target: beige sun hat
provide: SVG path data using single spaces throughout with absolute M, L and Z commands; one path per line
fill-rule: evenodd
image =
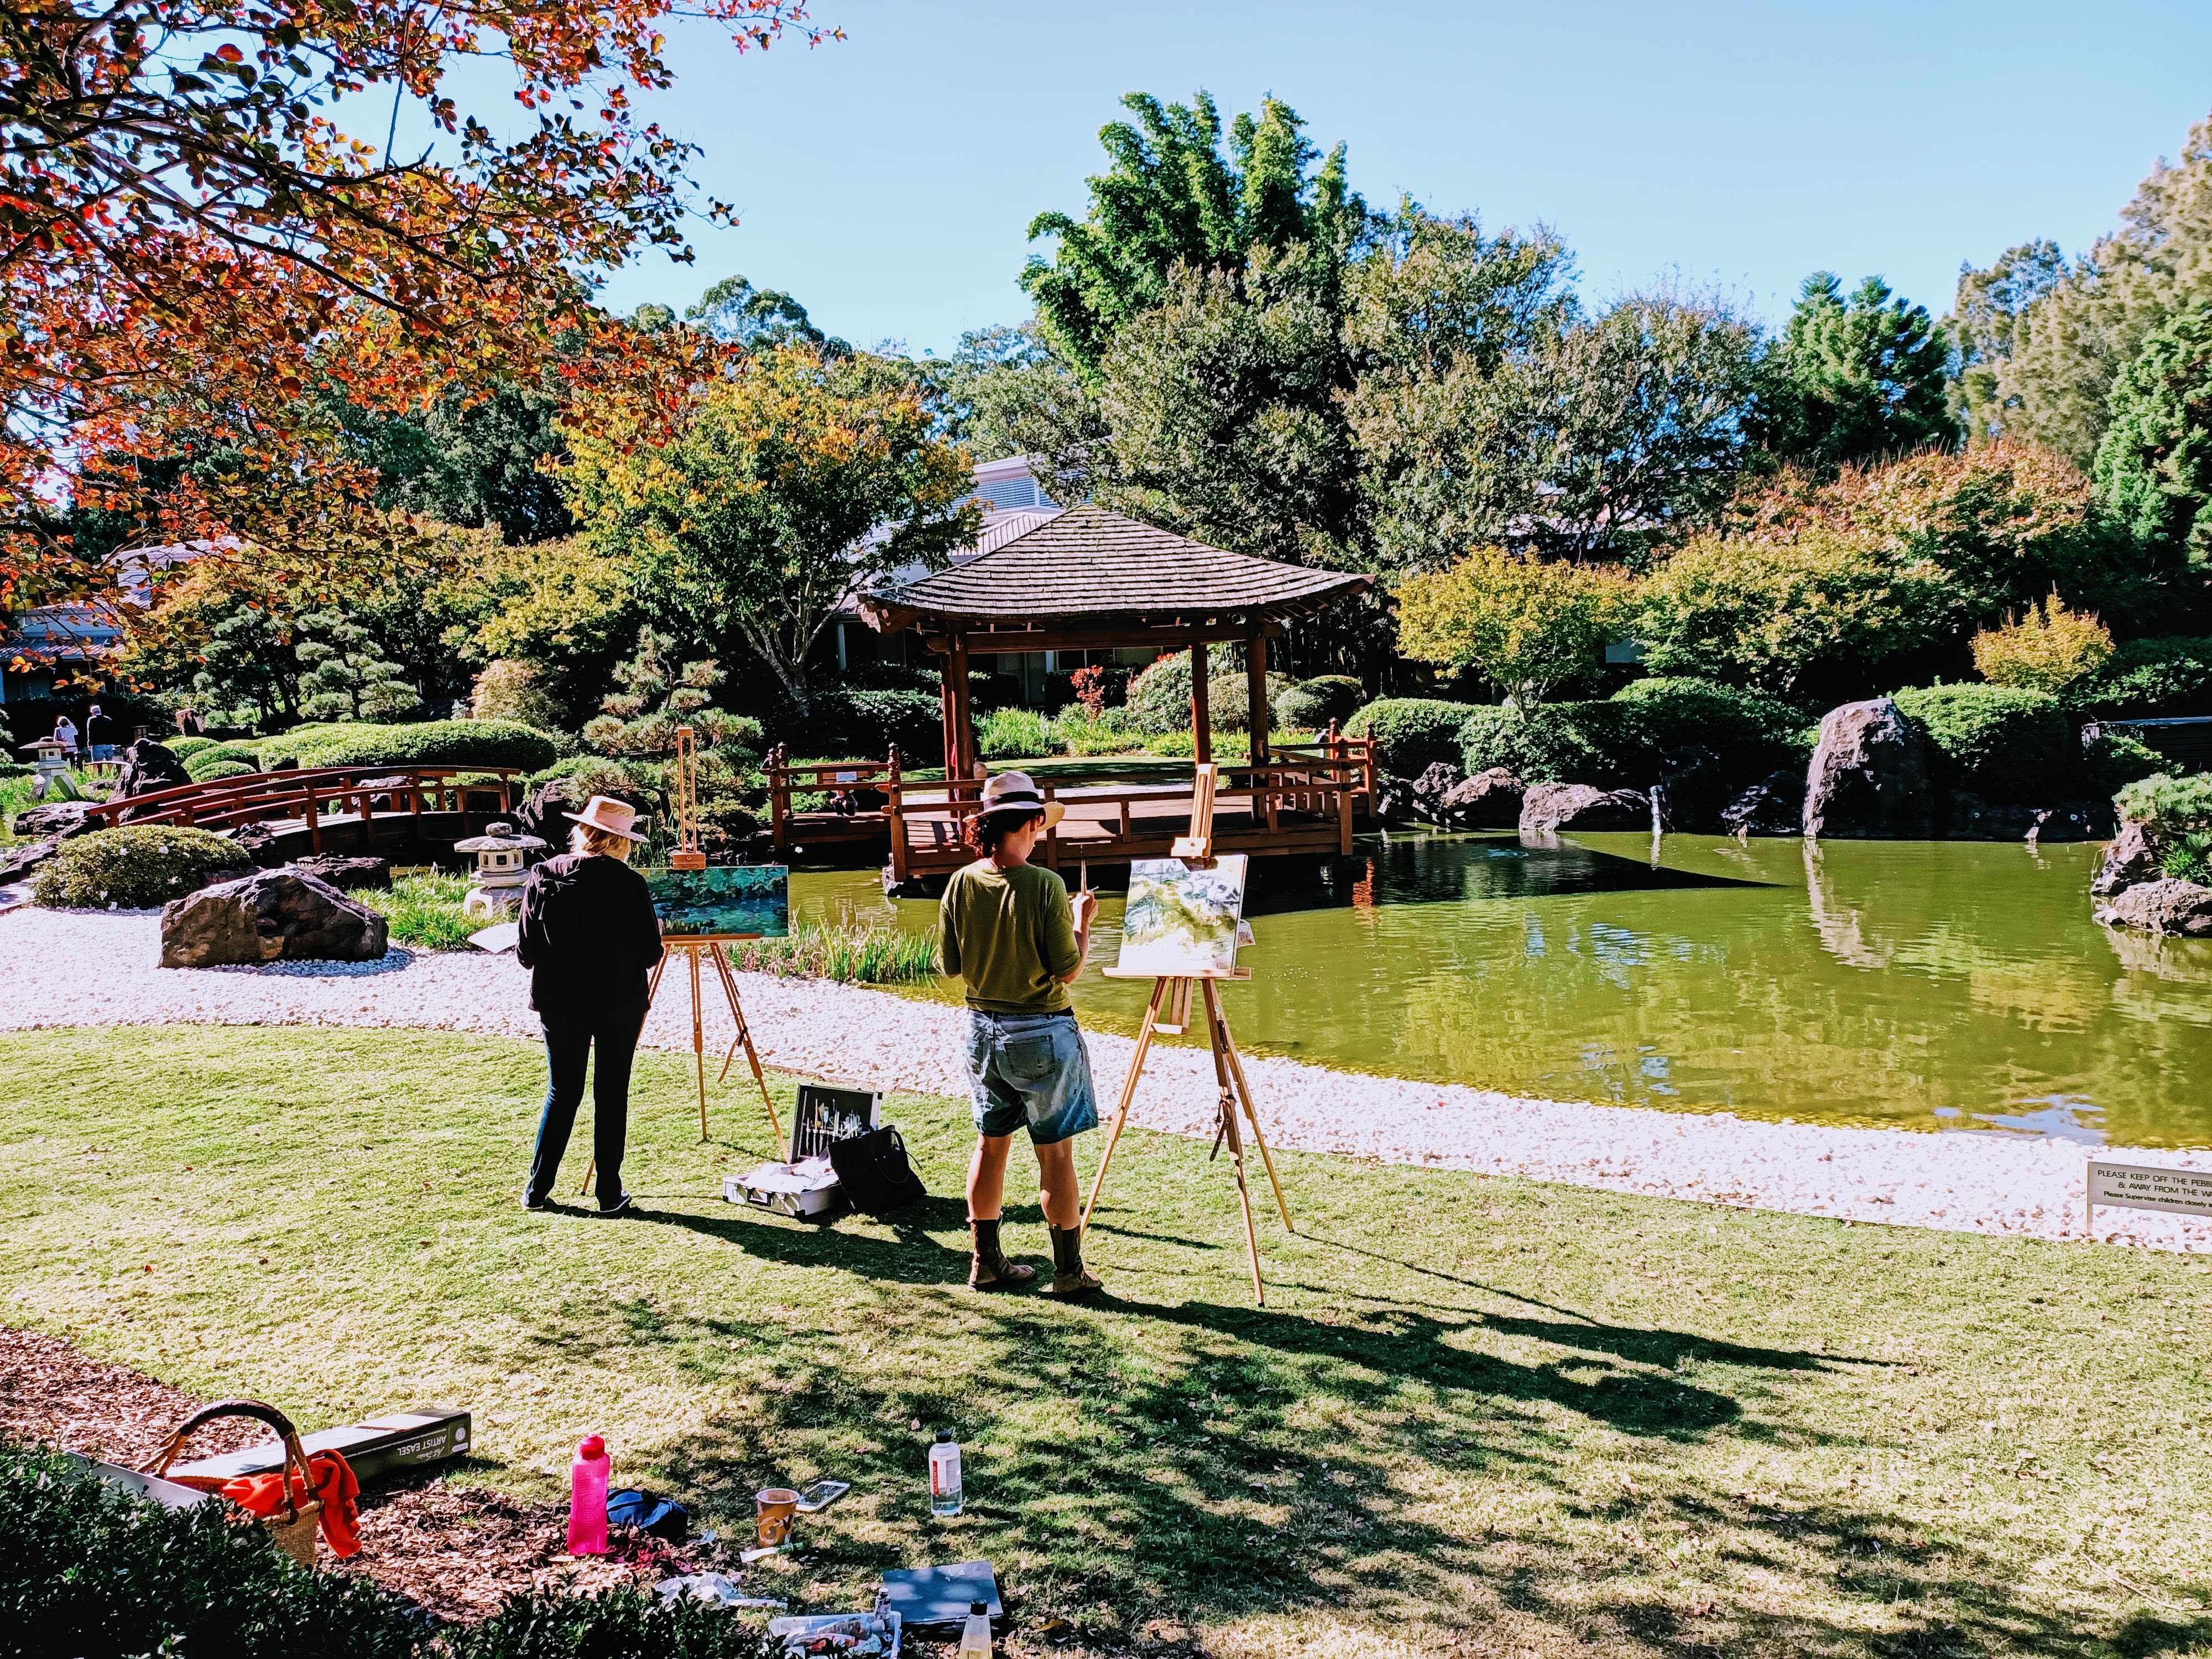
M 1055 800 L 1046 800 L 1032 778 L 1023 771 L 1007 771 L 989 776 L 983 789 L 981 805 L 984 813 L 1026 810 L 1043 811 L 1047 829 L 1059 823 L 1064 814 L 1064 805 Z
M 634 808 L 614 799 L 602 795 L 593 795 L 582 813 L 563 813 L 564 817 L 576 823 L 635 842 L 645 840 L 641 832 L 633 827 L 639 821 Z

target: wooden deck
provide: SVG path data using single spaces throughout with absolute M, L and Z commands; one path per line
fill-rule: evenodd
M 811 862 L 884 862 L 890 883 L 930 882 L 973 860 L 961 837 L 961 823 L 976 811 L 983 781 L 908 782 L 895 760 L 791 766 L 778 756 L 770 761 L 771 829 L 779 854 L 798 850 Z M 1374 775 L 1371 750 L 1366 741 L 1338 738 L 1314 744 L 1277 747 L 1264 767 L 1224 765 L 1216 799 L 1213 842 L 1217 852 L 1262 855 L 1351 855 L 1355 835 L 1372 826 Z M 1110 868 L 1138 860 L 1170 856 L 1173 841 L 1188 833 L 1193 775 L 1162 781 L 1156 768 L 1127 778 L 1064 785 L 1048 776 L 1037 779 L 1043 794 L 1063 804 L 1066 815 L 1043 837 L 1036 857 L 1049 868 L 1072 871 L 1083 863 Z M 870 791 L 853 812 L 793 810 L 790 803 L 796 793 Z

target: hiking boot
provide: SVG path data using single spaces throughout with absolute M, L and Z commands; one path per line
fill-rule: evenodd
M 978 1291 L 997 1291 L 1026 1287 L 1036 1278 L 1036 1269 L 1029 1265 L 1013 1262 L 1006 1255 L 1000 1243 L 1000 1220 L 969 1222 L 973 1243 L 969 1285 Z
M 1085 1269 L 1080 1255 L 1081 1228 L 1050 1227 L 1054 1267 L 1052 1288 L 1054 1294 L 1064 1296 L 1088 1295 L 1103 1289 L 1100 1278 Z

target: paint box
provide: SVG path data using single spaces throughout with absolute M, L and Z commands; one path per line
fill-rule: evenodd
M 744 1175 L 732 1175 L 724 1179 L 723 1193 L 726 1200 L 762 1208 L 774 1213 L 799 1218 L 814 1218 L 833 1214 L 842 1207 L 843 1197 L 837 1176 L 825 1156 L 789 1164 L 768 1163 Z
M 422 1406 L 349 1425 L 301 1437 L 305 1451 L 335 1450 L 342 1453 L 359 1480 L 366 1483 L 388 1473 L 436 1462 L 466 1454 L 471 1446 L 472 1419 L 468 1410 L 441 1406 Z M 174 1465 L 169 1474 L 229 1480 L 277 1469 L 283 1461 L 282 1443 L 272 1440 L 243 1450 Z

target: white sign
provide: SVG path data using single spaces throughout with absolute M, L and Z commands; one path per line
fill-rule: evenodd
M 2212 1171 L 2151 1166 L 2136 1166 L 2090 1159 L 2087 1165 L 2087 1201 L 2091 1209 L 2100 1205 L 2212 1217 Z

